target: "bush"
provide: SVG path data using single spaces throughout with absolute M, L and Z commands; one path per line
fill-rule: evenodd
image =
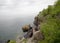
M 40 30 L 44 35 L 45 39 L 41 41 L 38 42 L 41 43 L 60 43 L 60 0 L 58 0 L 53 6 L 49 5 L 51 6 L 48 6 L 48 8 L 43 10 L 43 11 L 40 12 L 38 16 L 40 19 L 43 18 L 42 20 L 45 22 L 41 22 L 40 26 Z M 44 21 L 44 19 L 45 19 L 45 20 Z

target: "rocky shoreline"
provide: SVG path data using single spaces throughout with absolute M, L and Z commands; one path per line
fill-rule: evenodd
M 39 27 L 40 23 L 39 24 L 40 21 L 38 17 L 35 17 L 34 23 L 34 27 L 33 27 L 30 25 L 26 25 L 22 27 L 23 32 L 27 32 L 27 34 L 23 37 L 19 37 L 17 38 L 16 43 L 25 43 L 26 40 L 26 43 L 37 43 L 39 41 L 44 39 L 42 32 L 41 33 L 39 29 L 40 25 Z

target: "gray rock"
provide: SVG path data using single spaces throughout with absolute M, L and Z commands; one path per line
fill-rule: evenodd
M 38 41 L 43 40 L 43 38 L 44 38 L 42 33 L 40 31 L 36 31 L 33 35 L 32 40 L 38 40 L 36 41 L 40 40 Z

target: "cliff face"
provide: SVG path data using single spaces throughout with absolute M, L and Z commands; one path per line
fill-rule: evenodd
M 53 6 L 49 5 L 47 9 L 43 9 L 43 11 L 42 11 L 35 17 L 34 24 L 36 27 L 33 28 L 33 36 L 30 38 L 25 39 L 23 36 L 20 40 L 18 37 L 18 41 L 17 39 L 16 43 L 60 43 L 60 0 L 57 0 L 57 1 Z M 34 28 L 37 28 L 37 31 L 34 31 Z M 28 35 L 28 34 L 27 33 L 27 35 Z

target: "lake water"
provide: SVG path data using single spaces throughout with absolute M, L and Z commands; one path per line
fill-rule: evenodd
M 23 25 L 28 24 L 32 24 L 33 22 L 34 16 L 28 16 L 30 17 L 25 17 L 19 18 L 21 17 L 11 18 L 7 18 L 9 19 L 5 18 L 1 19 L 0 17 L 0 40 L 4 40 L 13 39 L 17 39 L 15 38 L 19 35 L 22 36 L 23 34 L 23 33 L 22 29 L 21 29 Z

